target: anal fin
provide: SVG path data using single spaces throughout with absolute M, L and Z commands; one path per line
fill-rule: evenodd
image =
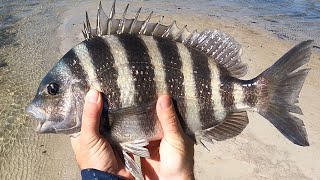
M 137 140 L 128 142 L 120 143 L 121 148 L 122 146 L 123 151 L 129 152 L 130 153 L 141 157 L 150 158 L 150 154 L 148 149 L 144 147 L 147 146 L 149 144 L 148 140 L 144 139 L 139 139 L 141 140 Z
M 142 180 L 144 179 L 140 166 L 126 153 L 128 152 L 123 151 L 123 156 L 126 169 L 130 171 L 130 173 L 134 176 L 136 180 Z
M 232 138 L 238 135 L 242 132 L 249 122 L 248 117 L 246 111 L 242 111 L 240 112 L 235 112 L 231 113 L 219 124 L 211 128 L 202 131 L 201 134 L 202 135 L 204 139 L 208 139 L 220 141 Z

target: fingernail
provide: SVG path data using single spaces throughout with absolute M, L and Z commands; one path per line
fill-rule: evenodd
M 171 98 L 167 98 L 169 97 L 165 98 L 162 98 L 161 102 L 160 103 L 161 108 L 164 110 L 166 110 L 172 106 L 172 103 Z
M 92 103 L 97 103 L 99 95 L 99 92 L 96 90 L 89 90 L 86 96 L 86 101 Z

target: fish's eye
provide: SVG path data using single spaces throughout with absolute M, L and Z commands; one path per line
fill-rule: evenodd
M 58 93 L 59 89 L 59 85 L 55 83 L 51 83 L 47 86 L 47 90 L 48 94 L 53 95 L 59 94 Z

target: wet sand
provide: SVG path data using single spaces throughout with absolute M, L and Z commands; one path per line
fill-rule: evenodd
M 195 174 L 197 179 L 318 179 L 320 175 L 320 124 L 318 120 L 319 114 L 320 96 L 319 92 L 320 84 L 318 80 L 320 76 L 320 54 L 314 47 L 312 57 L 307 67 L 311 69 L 300 95 L 300 107 L 305 115 L 299 117 L 304 121 L 309 137 L 310 147 L 301 147 L 291 143 L 270 123 L 257 113 L 249 112 L 249 124 L 242 134 L 234 138 L 213 144 L 206 144 L 210 152 L 201 146 L 195 146 Z M 281 39 L 270 32 L 257 27 L 245 25 L 238 21 L 232 21 L 217 17 L 201 16 L 193 12 L 180 11 L 175 13 L 159 10 L 152 20 L 157 21 L 161 14 L 165 16 L 164 24 L 170 24 L 173 20 L 177 21 L 178 26 L 188 25 L 189 30 L 217 29 L 232 35 L 242 46 L 242 60 L 248 64 L 248 73 L 243 79 L 249 79 L 254 77 L 271 65 L 285 53 L 294 46 L 294 42 Z M 26 167 L 26 171 L 31 172 L 28 176 L 20 175 L 20 177 L 48 179 L 80 179 L 79 172 L 72 153 L 68 136 L 60 135 L 38 135 L 33 138 L 37 143 L 40 149 L 44 144 L 46 153 L 31 148 L 23 160 L 28 161 L 33 157 L 32 152 L 36 151 L 43 157 L 36 160 L 38 168 L 30 169 Z M 95 21 L 97 2 L 86 2 L 77 4 L 68 10 L 62 12 L 58 17 L 59 27 L 55 29 L 56 39 L 60 41 L 59 50 L 60 54 L 64 54 L 73 46 L 83 40 L 81 32 L 84 15 L 84 11 L 88 10 L 92 25 Z M 139 6 L 147 7 L 143 12 L 147 12 L 154 7 L 139 2 L 131 5 L 129 17 L 134 15 Z M 118 2 L 118 15 L 125 7 L 125 3 Z M 147 17 L 147 13 L 142 13 L 141 18 Z M 110 8 L 110 2 L 103 5 Z M 19 152 L 19 150 L 13 150 L 13 154 Z

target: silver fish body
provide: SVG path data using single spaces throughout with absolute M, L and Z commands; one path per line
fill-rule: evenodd
M 155 103 L 159 95 L 166 94 L 171 96 L 178 113 L 179 119 L 186 133 L 197 142 L 202 139 L 219 141 L 234 137 L 242 132 L 248 123 L 246 110 L 251 109 L 255 110 L 268 120 L 285 136 L 294 143 L 303 146 L 309 145 L 303 122 L 291 113 L 303 114 L 301 110 L 296 104 L 300 91 L 309 69 L 299 68 L 309 61 L 312 41 L 306 41 L 299 44 L 288 52 L 273 65 L 255 78 L 250 80 L 244 80 L 238 79 L 246 73 L 246 66 L 240 61 L 240 45 L 229 36 L 216 30 L 191 33 L 185 29 L 179 29 L 174 23 L 169 26 L 149 22 L 151 15 L 144 21 L 137 21 L 138 14 L 135 19 L 114 19 L 114 4 L 109 17 L 105 14 L 100 5 L 98 12 L 97 26 L 95 30 L 91 28 L 88 18 L 83 33 L 86 39 L 66 53 L 44 78 L 41 83 L 34 99 L 27 108 L 27 112 L 40 121 L 37 131 L 41 133 L 57 133 L 72 134 L 80 131 L 82 113 L 85 94 L 91 88 L 96 89 L 103 93 L 104 101 L 104 108 L 102 117 L 101 132 L 116 146 L 123 150 L 125 159 L 127 151 L 148 158 L 148 151 L 143 147 L 158 134 L 161 129 L 158 124 L 155 108 Z M 129 148 L 132 146 L 141 147 L 139 152 Z M 137 178 L 141 177 L 138 172 L 134 174 Z
M 233 100 L 234 94 L 238 100 L 239 93 L 243 94 L 242 90 L 237 89 L 241 92 L 233 92 L 232 86 L 237 81 L 220 70 L 215 62 L 203 53 L 185 45 L 170 40 L 146 36 L 127 34 L 107 35 L 89 39 L 77 45 L 65 55 L 40 83 L 45 86 L 40 86 L 36 97 L 27 109 L 42 122 L 38 128 L 38 132 L 45 133 L 73 133 L 79 131 L 84 96 L 90 88 L 96 89 L 104 93 L 105 106 L 108 131 L 103 131 L 118 142 L 130 141 L 143 137 L 150 140 L 157 132 L 155 110 L 155 103 L 159 95 L 164 94 L 170 95 L 174 101 L 185 129 L 190 136 L 194 137 L 197 131 L 207 129 L 221 123 L 229 113 L 240 109 L 236 107 L 239 102 Z M 56 93 L 49 92 L 55 85 L 58 89 Z M 70 118 L 74 113 L 78 116 Z M 242 110 L 250 106 L 243 106 Z

